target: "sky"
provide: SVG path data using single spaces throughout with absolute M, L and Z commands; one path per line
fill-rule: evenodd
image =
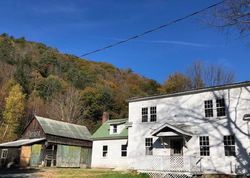
M 0 1 L 0 33 L 7 33 L 17 38 L 22 37 L 30 41 L 42 42 L 51 47 L 57 48 L 60 52 L 72 54 L 78 56 L 93 50 L 97 49 L 160 25 L 198 10 L 217 2 L 213 0 L 208 1 L 194 0 L 185 1 L 181 0 L 94 0 L 45 0 L 41 1 L 29 0 L 9 0 L 7 1 Z M 235 72 L 237 81 L 243 81 L 250 80 L 250 55 L 249 38 L 242 38 L 236 32 L 227 33 L 207 25 L 203 20 L 204 16 L 199 15 L 178 23 L 156 32 L 135 40 L 107 50 L 84 57 L 84 58 L 92 61 L 107 62 L 112 64 L 117 67 L 126 69 L 130 67 L 134 72 L 163 83 L 169 75 L 175 72 L 186 72 L 187 68 L 194 61 L 201 60 L 208 64 L 211 63 L 223 66 L 227 69 Z

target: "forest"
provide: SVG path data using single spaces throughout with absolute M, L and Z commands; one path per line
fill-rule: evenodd
M 234 73 L 225 69 L 221 66 L 204 64 L 203 62 L 197 61 L 191 64 L 185 73 L 177 72 L 166 77 L 166 81 L 162 84 L 137 74 L 130 69 L 121 69 L 107 63 L 101 62 L 94 62 L 83 59 L 73 55 L 65 54 L 60 53 L 57 49 L 49 47 L 41 43 L 27 41 L 25 38 L 15 38 L 6 34 L 1 34 L 0 39 L 0 142 L 13 140 L 19 138 L 24 128 L 34 115 L 37 115 L 67 122 L 86 125 L 92 133 L 100 126 L 102 113 L 109 112 L 111 119 L 126 118 L 128 113 L 128 104 L 126 100 L 132 97 L 139 97 L 183 91 L 191 89 L 230 83 L 235 81 Z

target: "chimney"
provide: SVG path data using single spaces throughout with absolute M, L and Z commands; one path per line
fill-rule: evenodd
M 108 120 L 109 120 L 109 113 L 107 112 L 103 112 L 102 119 L 102 124 Z

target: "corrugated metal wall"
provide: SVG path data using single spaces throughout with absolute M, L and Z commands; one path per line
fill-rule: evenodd
M 57 162 L 56 166 L 59 167 L 80 167 L 81 148 L 82 147 L 72 146 L 62 145 L 58 145 L 57 148 Z

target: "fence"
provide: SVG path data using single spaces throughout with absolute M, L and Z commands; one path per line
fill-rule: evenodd
M 174 172 L 191 172 L 196 173 L 200 171 L 200 159 L 199 157 L 191 156 L 157 156 L 153 155 L 155 156 L 145 156 L 138 159 L 137 160 L 135 165 L 137 170 L 155 171 Z

